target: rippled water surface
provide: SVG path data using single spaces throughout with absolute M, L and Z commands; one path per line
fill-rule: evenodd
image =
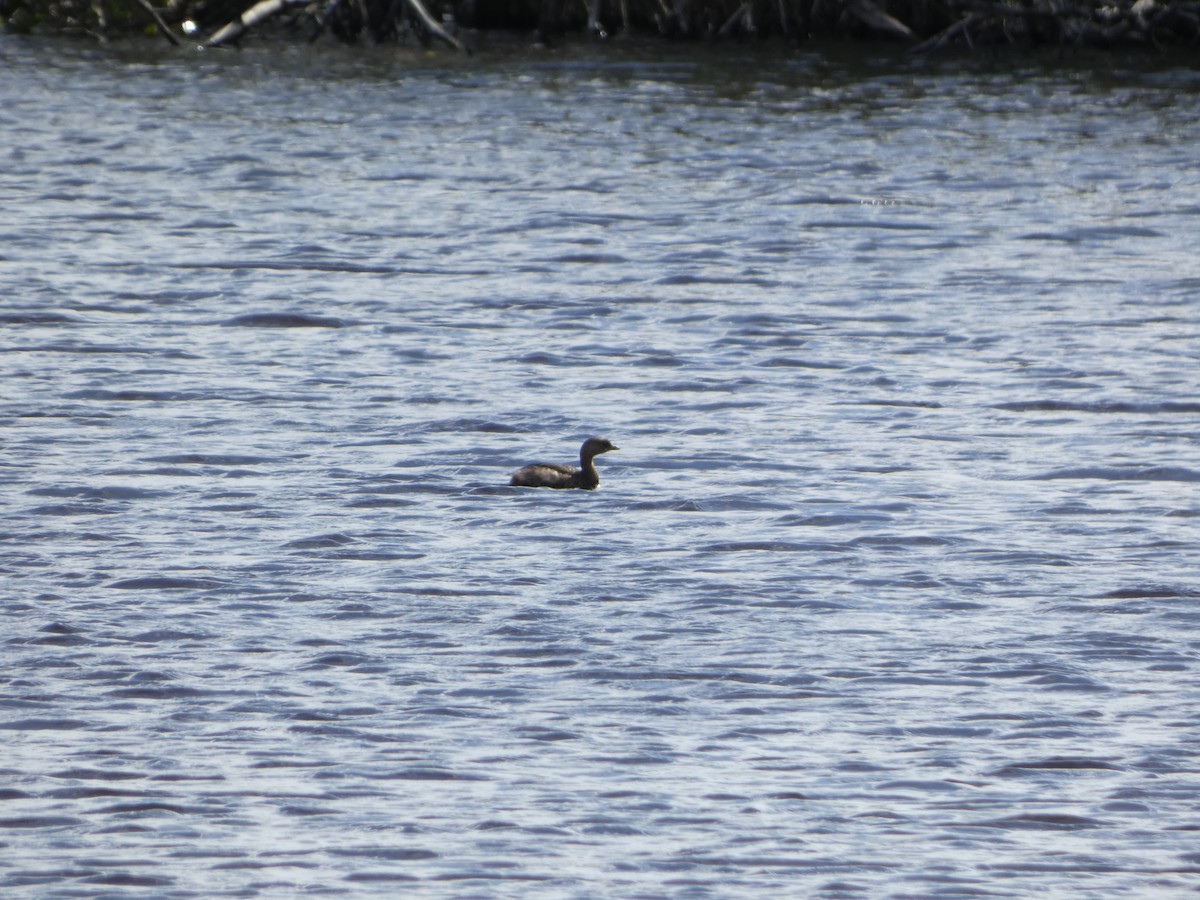
M 0 716 L 0 893 L 17 897 L 1082 897 L 1193 895 L 1200 886 L 1200 500 L 1200 261 L 1200 77 L 1185 69 L 1101 60 L 923 62 L 664 46 L 473 56 L 266 47 L 202 56 L 6 40 L 0 47 Z M 588 433 L 612 437 L 596 493 L 509 488 L 506 472 L 527 461 L 569 461 Z

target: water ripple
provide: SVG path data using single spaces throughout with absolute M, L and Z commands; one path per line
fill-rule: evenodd
M 1194 835 L 1198 733 L 1196 374 L 1196 79 L 1189 69 L 1105 59 L 1105 72 L 1025 60 L 1016 74 L 892 54 L 738 47 L 558 46 L 535 60 L 494 46 L 465 61 L 423 52 L 247 47 L 234 56 L 175 57 L 164 47 L 42 46 L 37 39 L 0 42 L 5 133 L 0 261 L 0 571 L 1 893 L 22 896 L 266 897 L 348 892 L 356 896 L 945 896 L 1062 894 L 1184 896 L 1200 886 Z M 512 489 L 507 473 L 533 458 L 572 460 L 588 434 L 612 436 L 596 492 Z

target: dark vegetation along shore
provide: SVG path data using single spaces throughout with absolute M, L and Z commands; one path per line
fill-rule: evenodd
M 1195 46 L 1200 43 L 1200 0 L 0 0 L 0 20 L 8 32 L 80 33 L 102 39 L 135 33 L 155 34 L 175 44 L 215 47 L 250 39 L 269 28 L 308 41 L 326 36 L 348 43 L 416 42 L 442 44 L 467 53 L 491 31 L 526 32 L 536 41 L 551 43 L 562 35 L 587 34 L 598 40 L 629 33 L 655 33 L 671 39 L 713 41 L 772 37 L 799 42 L 821 36 L 847 36 L 907 42 L 916 53 L 952 46 L 1034 45 L 1128 47 Z

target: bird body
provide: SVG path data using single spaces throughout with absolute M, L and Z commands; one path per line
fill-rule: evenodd
M 619 449 L 606 438 L 590 437 L 582 445 L 580 451 L 580 466 L 561 464 L 533 464 L 520 468 L 511 474 L 510 485 L 518 486 L 592 490 L 599 485 L 599 475 L 594 462 L 594 457 L 599 454 Z

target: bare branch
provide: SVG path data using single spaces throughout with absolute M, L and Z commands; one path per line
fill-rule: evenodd
M 237 39 L 252 27 L 290 6 L 305 5 L 312 0 L 262 0 L 243 13 L 238 19 L 233 21 L 222 28 L 200 46 L 206 48 L 216 47 Z
M 154 20 L 158 29 L 173 46 L 180 46 L 181 42 L 176 38 L 159 12 L 148 0 L 137 0 L 140 4 Z
M 908 40 L 914 39 L 917 35 L 904 24 L 879 8 L 872 0 L 848 0 L 847 9 L 868 26 L 878 31 Z
M 460 51 L 469 55 L 470 51 L 464 43 L 444 29 L 430 14 L 420 0 L 404 0 L 421 21 L 428 31 L 435 36 Z

